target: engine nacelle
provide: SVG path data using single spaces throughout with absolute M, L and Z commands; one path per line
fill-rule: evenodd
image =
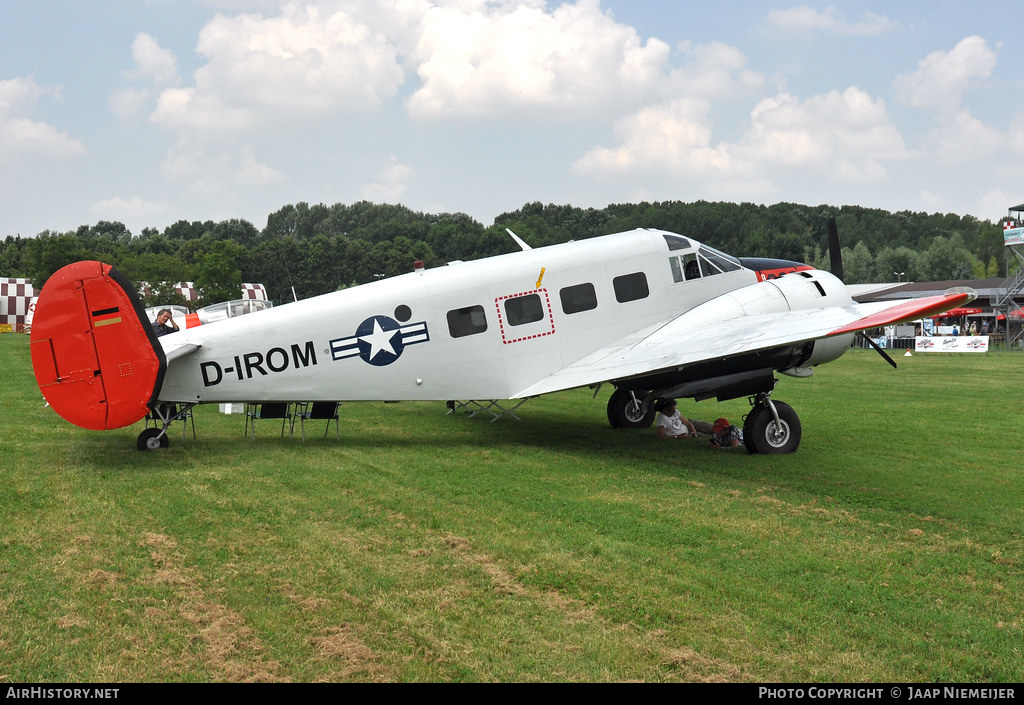
M 810 377 L 813 372 L 812 367 L 833 361 L 842 356 L 850 347 L 856 334 L 844 334 L 828 338 L 824 338 L 813 341 L 811 354 L 801 361 L 795 366 L 780 370 L 781 373 L 800 378 Z

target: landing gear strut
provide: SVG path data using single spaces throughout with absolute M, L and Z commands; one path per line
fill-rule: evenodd
M 649 428 L 652 424 L 656 413 L 652 405 L 648 408 L 644 408 L 644 403 L 647 392 L 637 392 L 620 388 L 614 391 L 609 399 L 607 407 L 607 413 L 610 424 L 615 428 Z
M 161 449 L 169 446 L 169 440 L 165 429 L 154 427 L 143 430 L 139 435 L 137 441 L 137 449 L 141 451 Z
M 772 401 L 769 393 L 760 393 L 753 398 L 753 410 L 747 415 L 744 425 L 744 443 L 749 453 L 781 454 L 795 452 L 801 440 L 802 428 L 796 412 L 786 403 Z
M 157 426 L 144 429 L 137 438 L 137 449 L 141 451 L 154 450 L 170 446 L 167 431 L 171 423 L 176 420 L 183 420 L 190 414 L 191 410 L 196 404 L 192 403 L 179 406 L 175 404 L 160 403 L 155 406 L 147 417 L 147 421 L 154 421 Z

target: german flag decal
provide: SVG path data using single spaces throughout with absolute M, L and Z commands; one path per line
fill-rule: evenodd
M 120 315 L 120 309 L 117 307 L 105 309 L 91 312 L 93 327 L 96 328 L 108 325 L 121 323 L 122 319 Z

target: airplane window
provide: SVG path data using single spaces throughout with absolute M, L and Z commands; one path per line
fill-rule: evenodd
M 506 319 L 511 326 L 516 326 L 538 321 L 544 318 L 543 304 L 538 293 L 507 299 L 504 304 Z
M 740 262 L 735 258 L 707 246 L 702 246 L 699 251 L 702 258 L 713 264 L 717 271 L 713 273 L 735 271 L 742 268 Z
M 700 268 L 695 254 L 690 253 L 683 256 L 685 276 L 686 280 L 692 280 L 701 278 Z
M 613 278 L 613 286 L 615 291 L 616 299 L 619 303 L 623 303 L 646 298 L 649 294 L 649 289 L 646 275 L 642 272 L 632 273 Z
M 721 273 L 721 270 L 709 262 L 708 260 L 701 256 L 699 259 L 702 276 L 706 277 Z
M 395 318 L 399 321 L 404 323 L 410 319 L 412 314 L 409 306 L 403 304 L 396 307 L 394 314 Z
M 682 266 L 679 257 L 673 256 L 669 260 L 674 282 L 678 283 L 684 281 L 684 276 Z
M 596 308 L 597 304 L 596 293 L 593 284 L 589 283 L 585 283 L 564 288 L 560 290 L 560 295 L 563 313 L 571 314 L 589 310 Z
M 691 246 L 689 241 L 679 236 L 671 234 L 662 234 L 667 244 L 670 251 L 685 249 L 689 248 Z
M 447 313 L 447 319 L 451 336 L 457 338 L 482 333 L 487 330 L 486 317 L 482 306 L 478 305 L 452 310 Z

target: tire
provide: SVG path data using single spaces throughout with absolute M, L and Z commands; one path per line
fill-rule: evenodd
M 634 400 L 633 395 L 626 389 L 616 389 L 609 398 L 607 409 L 608 420 L 613 428 L 649 428 L 652 424 L 656 413 L 653 408 L 649 409 L 646 414 L 641 414 L 640 407 Z M 637 399 L 642 399 L 646 396 L 646 392 L 636 392 Z
M 800 444 L 802 429 L 798 416 L 791 406 L 782 402 L 773 402 L 779 418 L 778 428 L 770 409 L 766 406 L 755 406 L 746 419 L 744 426 L 744 443 L 749 453 L 780 454 L 795 452 Z
M 162 434 L 161 428 L 148 428 L 140 433 L 137 440 L 137 449 L 141 451 L 154 450 L 161 448 L 165 448 L 169 446 L 169 440 L 166 434 Z

